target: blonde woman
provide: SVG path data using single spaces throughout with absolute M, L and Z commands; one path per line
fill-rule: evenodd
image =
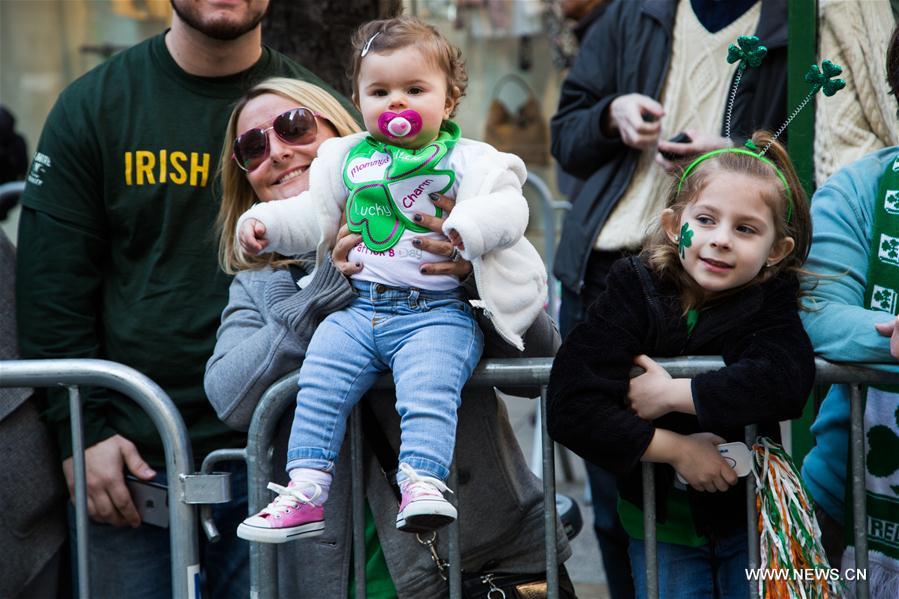
M 329 313 L 344 307 L 355 295 L 344 273 L 355 271 L 345 258 L 360 236 L 342 233 L 329 260 L 313 271 L 314 255 L 293 257 L 270 254 L 243 258 L 234 248 L 234 227 L 240 214 L 257 201 L 276 201 L 296 195 L 308 187 L 308 168 L 323 140 L 359 130 L 354 121 L 334 98 L 315 86 L 287 79 L 270 79 L 256 86 L 236 105 L 227 130 L 222 163 L 223 198 L 219 218 L 220 260 L 225 271 L 235 274 L 212 358 L 207 365 L 205 384 L 207 394 L 223 421 L 236 428 L 245 429 L 263 392 L 280 377 L 298 367 L 317 324 Z M 543 572 L 542 496 L 539 483 L 529 471 L 510 426 L 506 412 L 490 388 L 464 391 L 457 432 L 456 463 L 460 473 L 457 494 L 461 506 L 463 569 L 479 572 L 488 562 L 496 572 Z M 345 596 L 351 548 L 350 527 L 349 467 L 338 467 L 325 508 L 330 522 L 322 536 L 281 546 L 281 592 L 297 598 Z M 395 529 L 396 498 L 374 459 L 367 461 L 367 495 L 381 547 L 398 596 L 443 596 L 447 589 L 427 551 L 416 539 Z M 526 334 L 525 343 L 530 356 L 551 356 L 559 342 L 553 323 L 543 314 Z M 399 424 L 394 397 L 373 393 L 369 401 L 392 447 L 398 447 Z M 470 263 L 447 261 L 430 265 L 434 274 L 458 276 L 463 285 L 473 288 Z M 521 356 L 485 325 L 485 357 Z M 283 467 L 290 417 L 275 444 L 276 471 Z M 429 252 L 450 257 L 453 248 L 448 240 L 426 239 Z M 571 553 L 560 533 L 560 559 L 566 559 Z M 232 157 L 237 139 L 241 150 L 242 167 Z M 438 552 L 447 557 L 445 538 L 438 538 Z M 440 199 L 447 211 L 452 211 L 452 199 Z M 433 230 L 441 231 L 442 220 L 434 218 Z

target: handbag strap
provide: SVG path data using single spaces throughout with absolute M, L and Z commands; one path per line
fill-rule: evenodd
M 513 82 L 519 86 L 525 93 L 528 98 L 536 98 L 536 94 L 527 82 L 520 76 L 514 73 L 508 73 L 499 79 L 494 86 L 492 91 L 491 98 L 497 99 L 501 91 L 508 83 Z

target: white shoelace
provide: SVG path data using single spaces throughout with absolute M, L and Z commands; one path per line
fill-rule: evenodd
M 399 470 L 406 475 L 406 479 L 403 483 L 404 490 L 409 492 L 414 497 L 421 495 L 428 495 L 435 496 L 443 492 L 454 493 L 443 482 L 438 479 L 432 477 L 419 475 L 412 467 L 405 463 L 399 464 Z
M 297 488 L 284 487 L 271 481 L 267 486 L 268 489 L 278 493 L 278 497 L 263 509 L 261 513 L 278 516 L 290 509 L 297 509 L 300 504 L 307 504 L 314 505 L 315 500 L 321 495 L 321 489 L 318 484 L 310 482 L 304 482 L 303 485 L 312 485 L 314 492 L 311 497 L 307 496 Z

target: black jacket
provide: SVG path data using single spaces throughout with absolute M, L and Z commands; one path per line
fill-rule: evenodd
M 562 86 L 559 107 L 551 122 L 552 154 L 565 172 L 584 180 L 566 217 L 553 268 L 554 275 L 571 291 L 580 293 L 589 255 L 599 231 L 632 179 L 640 152 L 624 145 L 619 137 L 610 138 L 603 135 L 600 127 L 601 115 L 616 97 L 629 93 L 640 93 L 658 100 L 671 55 L 672 35 L 677 0 L 618 0 L 612 4 L 587 33 L 575 63 Z M 759 128 L 776 129 L 786 120 L 787 26 L 787 8 L 785 0 L 762 0 L 761 16 L 756 34 L 768 48 L 768 54 L 760 67 L 746 70 L 735 100 L 732 119 L 732 136 L 739 144 Z
M 744 426 L 758 422 L 760 434 L 778 439 L 778 421 L 799 417 L 815 378 L 813 349 L 800 321 L 797 308 L 798 280 L 788 274 L 741 290 L 702 310 L 692 335 L 688 335 L 678 293 L 672 284 L 663 282 L 636 257 L 617 261 L 610 271 L 607 289 L 589 309 L 586 321 L 574 329 L 563 344 L 554 361 L 548 391 L 547 426 L 552 437 L 587 460 L 619 475 L 619 493 L 637 506 L 643 505 L 640 460 L 657 427 L 683 434 L 709 431 L 730 441 L 744 441 Z M 655 358 L 691 355 L 722 355 L 726 367 L 691 379 L 696 416 L 672 412 L 652 422 L 643 420 L 627 407 L 627 390 L 634 357 L 643 353 Z M 745 488 L 742 483 L 725 493 L 701 493 L 688 490 L 697 532 L 725 534 L 745 528 Z M 667 465 L 656 467 L 658 518 L 664 522 L 664 499 L 674 479 L 674 469 Z

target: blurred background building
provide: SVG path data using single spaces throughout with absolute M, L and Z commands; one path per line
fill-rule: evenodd
M 268 44 L 298 59 L 339 90 L 347 91 L 349 83 L 334 59 L 345 60 L 348 50 L 348 33 L 359 23 L 402 6 L 406 14 L 416 15 L 435 25 L 462 49 L 471 82 L 456 117 L 465 136 L 482 140 L 489 113 L 494 124 L 503 118 L 507 127 L 523 129 L 525 138 L 533 139 L 539 125 L 545 126 L 556 107 L 565 59 L 556 48 L 571 48 L 567 38 L 559 35 L 562 0 L 277 0 L 271 0 L 270 12 L 263 32 Z M 171 10 L 169 0 L 0 0 L 0 103 L 16 117 L 16 130 L 25 138 L 30 157 L 50 108 L 64 87 L 114 53 L 168 28 Z M 529 235 L 540 251 L 544 250 L 542 210 L 535 203 Z M 553 169 L 547 164 L 529 163 L 529 168 L 546 180 L 555 193 Z M 15 241 L 16 211 L 2 225 Z M 501 88 L 496 85 L 507 75 L 518 75 L 520 82 L 507 78 Z M 318 60 L 310 60 L 310 53 L 318 53 Z M 491 114 L 491 100 L 498 99 Z

